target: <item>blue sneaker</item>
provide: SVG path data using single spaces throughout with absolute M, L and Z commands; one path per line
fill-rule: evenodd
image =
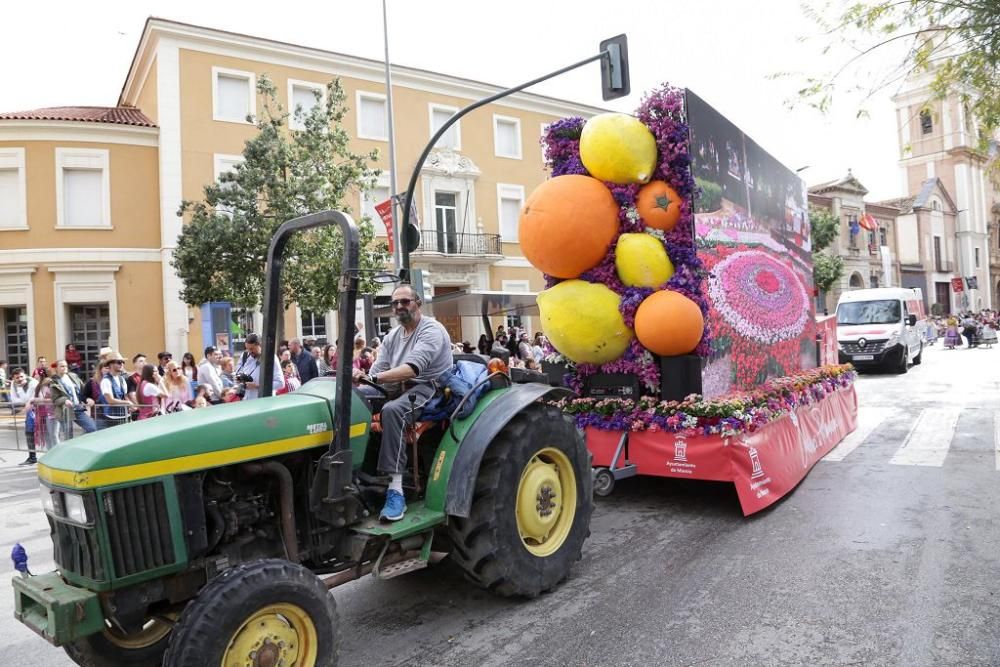
M 397 521 L 403 518 L 406 510 L 406 506 L 405 499 L 402 493 L 393 489 L 388 489 L 386 496 L 386 502 L 380 514 L 380 519 L 391 521 Z

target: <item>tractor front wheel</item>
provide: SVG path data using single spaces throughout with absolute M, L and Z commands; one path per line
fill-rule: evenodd
M 451 557 L 474 583 L 499 595 L 533 597 L 552 589 L 567 577 L 574 562 L 580 559 L 583 543 L 589 534 L 589 523 L 593 508 L 591 475 L 588 450 L 572 419 L 550 406 L 534 403 L 512 419 L 488 446 L 480 465 L 469 518 L 450 517 L 449 532 L 454 548 Z
M 174 631 L 163 663 L 164 667 L 200 667 L 214 665 L 257 667 L 263 665 L 294 665 L 298 667 L 335 667 L 338 661 L 339 641 L 335 603 L 323 582 L 305 567 L 282 560 L 263 560 L 244 564 L 227 571 L 213 579 L 187 607 Z
M 169 617 L 149 619 L 138 633 L 126 634 L 110 625 L 103 631 L 67 643 L 64 647 L 65 652 L 80 667 L 160 667 L 167 647 L 175 615 Z

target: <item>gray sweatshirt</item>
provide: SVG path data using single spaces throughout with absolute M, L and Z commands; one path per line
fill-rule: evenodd
M 435 380 L 452 368 L 453 362 L 450 338 L 444 326 L 437 321 L 423 315 L 412 334 L 407 335 L 402 326 L 397 326 L 385 338 L 379 350 L 378 358 L 369 372 L 376 374 L 409 363 L 415 368 L 417 380 Z

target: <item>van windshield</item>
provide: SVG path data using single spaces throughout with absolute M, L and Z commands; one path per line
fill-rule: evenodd
M 901 319 L 901 303 L 897 300 L 878 300 L 874 301 L 865 301 L 841 303 L 837 310 L 837 326 L 872 324 L 889 324 L 898 323 Z

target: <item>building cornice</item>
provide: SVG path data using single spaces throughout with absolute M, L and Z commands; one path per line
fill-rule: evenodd
M 384 63 L 380 61 L 272 40 L 151 17 L 147 21 L 120 95 L 119 104 L 133 104 L 155 52 L 158 40 L 171 39 L 178 47 L 273 64 L 312 70 L 333 76 L 341 75 L 385 86 Z M 494 94 L 505 87 L 414 68 L 392 65 L 394 85 L 472 101 Z M 517 109 L 556 116 L 575 115 L 592 116 L 609 110 L 530 93 L 516 93 L 493 104 Z
M 106 123 L 98 124 L 82 121 L 10 120 L 0 120 L 0 141 L 52 141 L 120 144 L 153 147 L 158 146 L 159 136 L 158 128 L 139 127 Z
M 162 258 L 160 249 L 151 248 L 24 248 L 22 249 L 8 249 L 0 250 L 0 266 L 43 264 L 48 265 L 60 264 L 109 263 L 146 262 L 160 262 Z

